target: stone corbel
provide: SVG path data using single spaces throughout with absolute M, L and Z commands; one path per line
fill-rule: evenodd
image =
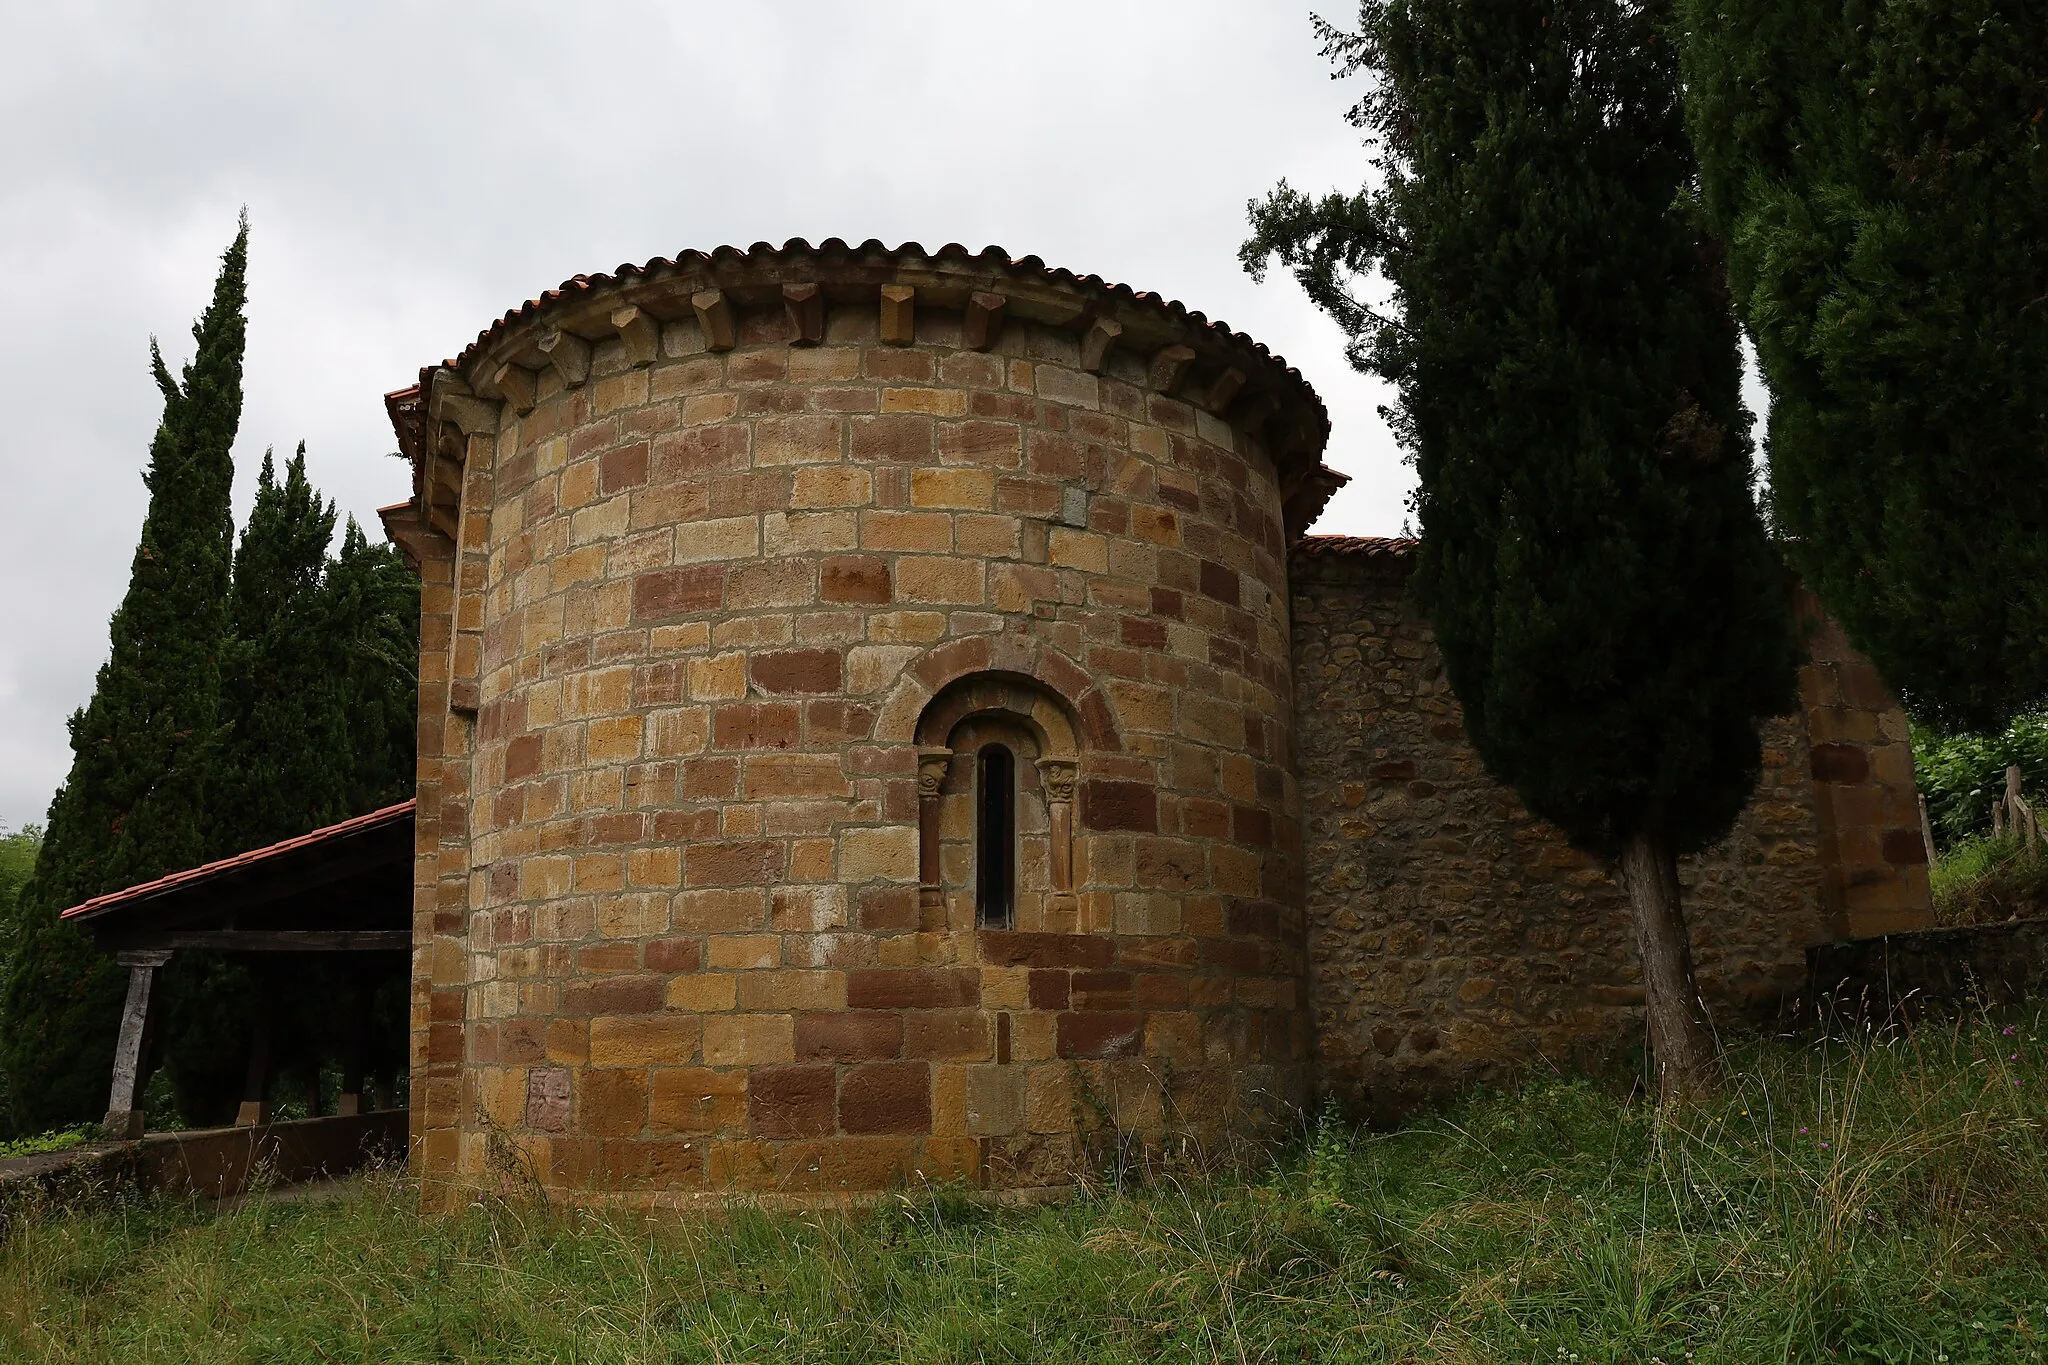
M 1164 347 L 1153 356 L 1147 379 L 1153 391 L 1168 395 L 1178 384 L 1195 357 L 1193 350 L 1187 346 L 1175 344 Z
M 882 285 L 880 291 L 880 338 L 884 343 L 894 345 L 910 345 L 914 340 L 915 288 L 907 285 Z
M 729 300 L 720 289 L 708 289 L 691 294 L 691 305 L 699 323 L 706 349 L 713 352 L 731 351 L 736 343 L 736 330 L 733 312 Z
M 1110 318 L 1097 317 L 1083 334 L 1080 343 L 1080 366 L 1085 371 L 1099 374 L 1104 368 L 1108 354 L 1123 331 L 1121 324 Z
M 1000 334 L 1007 303 L 1006 297 L 998 294 L 977 291 L 970 294 L 963 316 L 963 344 L 969 350 L 986 351 L 995 344 Z
M 565 388 L 578 388 L 587 381 L 590 369 L 591 349 L 589 343 L 574 335 L 555 328 L 549 328 L 543 332 L 536 343 L 537 347 L 557 372 Z
M 824 298 L 821 286 L 815 283 L 783 285 L 781 290 L 786 315 L 791 331 L 790 344 L 806 346 L 820 344 L 824 340 L 825 318 Z
M 1069 759 L 1040 759 L 1037 763 L 1048 808 L 1052 892 L 1057 895 L 1071 892 L 1073 888 L 1072 844 L 1073 838 L 1072 806 L 1077 776 L 1077 762 Z
M 637 367 L 649 365 L 659 352 L 660 330 L 658 322 L 638 306 L 626 304 L 610 313 L 610 323 L 618 333 L 631 365 Z
M 1203 406 L 1214 415 L 1221 416 L 1237 397 L 1246 382 L 1246 376 L 1235 367 L 1228 367 L 1211 382 L 1203 401 Z
M 507 363 L 498 367 L 492 376 L 491 385 L 500 393 L 516 415 L 523 416 L 532 411 L 537 401 L 537 384 L 534 372 L 523 367 Z
M 436 372 L 429 391 L 428 411 L 431 420 L 454 424 L 464 436 L 495 432 L 499 426 L 500 412 L 499 404 L 476 396 L 449 370 L 444 368 Z
M 1247 397 L 1233 422 L 1239 429 L 1249 435 L 1257 435 L 1260 429 L 1279 409 L 1280 401 L 1272 392 L 1262 390 Z
M 935 909 L 943 906 L 943 887 L 940 858 L 940 795 L 954 752 L 948 747 L 931 747 L 918 749 L 919 869 L 921 909 Z

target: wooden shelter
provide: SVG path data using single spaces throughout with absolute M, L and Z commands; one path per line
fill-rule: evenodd
M 62 912 L 131 973 L 115 1054 L 106 1130 L 113 1137 L 140 1137 L 144 1120 L 139 1096 L 152 1029 L 155 975 L 179 950 L 203 950 L 248 957 L 257 986 L 256 1013 L 237 1123 L 256 1124 L 267 1120 L 266 1097 L 274 1062 L 270 1023 L 273 1010 L 272 974 L 263 966 L 284 954 L 349 954 L 357 960 L 360 977 L 402 971 L 412 942 L 411 923 L 415 803 L 409 800 L 323 829 L 95 898 Z M 343 1025 L 343 1085 L 339 1113 L 359 1112 L 363 1095 L 362 1018 L 364 991 L 358 991 Z

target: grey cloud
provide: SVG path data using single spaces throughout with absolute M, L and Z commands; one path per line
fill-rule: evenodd
M 0 99 L 10 129 L 0 253 L 14 308 L 0 344 L 8 422 L 0 435 L 0 575 L 0 823 L 39 820 L 69 761 L 63 718 L 88 697 L 144 507 L 140 471 L 158 413 L 145 350 L 152 332 L 180 364 L 239 205 L 252 212 L 250 339 L 236 513 L 245 512 L 261 449 L 307 441 L 314 478 L 359 520 L 408 491 L 378 399 L 520 302 L 570 275 L 719 243 L 835 236 L 999 246 L 1173 296 L 1258 338 L 1302 368 L 1333 410 L 1332 463 L 1355 476 L 1318 529 L 1370 534 L 1398 530 L 1410 481 L 1375 410 L 1387 392 L 1347 370 L 1338 335 L 1283 277 L 1255 287 L 1235 265 L 1247 201 L 1283 175 L 1305 188 L 1356 184 L 1366 160 L 1342 114 L 1357 87 L 1329 81 L 1303 6 L 1223 0 L 1082 4 L 275 4 L 14 6 L 0 21 L 0 45 L 28 54 Z

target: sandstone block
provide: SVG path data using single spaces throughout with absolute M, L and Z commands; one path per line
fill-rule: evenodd
M 902 1015 L 892 1011 L 865 1012 L 837 1010 L 829 1013 L 808 1013 L 797 1016 L 794 1047 L 799 1058 L 835 1062 L 854 1062 L 893 1059 L 901 1054 L 904 1028 Z M 844 983 L 842 979 L 840 998 L 844 1000 Z
M 669 1009 L 698 1013 L 715 1013 L 733 1010 L 737 1000 L 736 978 L 728 974 L 697 973 L 692 968 L 689 974 L 676 976 L 668 982 L 666 1000 Z
M 1108 546 L 1102 536 L 1065 527 L 1054 527 L 1050 533 L 1049 546 L 1050 562 L 1057 567 L 1068 568 L 1091 573 L 1106 573 L 1108 569 Z
M 848 668 L 847 691 L 854 696 L 869 696 L 886 691 L 893 686 L 908 664 L 924 652 L 920 647 L 913 645 L 864 645 L 848 650 L 847 660 Z
M 825 558 L 820 567 L 820 596 L 823 601 L 833 603 L 886 604 L 893 599 L 892 577 L 888 560 L 878 555 L 838 555 Z
M 705 1068 L 663 1068 L 652 1071 L 649 1104 L 649 1128 L 656 1134 L 705 1134 L 735 1130 L 746 1120 L 747 1072 L 713 1070 Z
M 874 880 L 913 881 L 917 874 L 917 831 L 913 825 L 875 828 L 849 828 L 840 837 L 839 872 L 841 881 L 851 884 Z
M 746 696 L 747 656 L 741 653 L 729 653 L 702 659 L 689 660 L 689 689 L 691 697 L 696 700 L 736 699 Z
M 670 915 L 676 931 L 687 933 L 729 933 L 764 927 L 766 921 L 767 895 L 763 889 L 708 889 L 683 891 L 675 897 Z
M 863 549 L 887 551 L 942 552 L 952 549 L 953 524 L 949 515 L 937 512 L 903 512 L 870 510 L 860 513 L 860 543 Z
M 591 1137 L 625 1137 L 639 1133 L 646 1126 L 648 1088 L 645 1072 L 638 1070 L 590 1070 L 581 1072 L 575 1079 L 575 1127 L 578 1132 Z
M 925 968 L 856 970 L 848 974 L 848 1007 L 855 1009 L 939 1009 L 973 1007 L 979 1005 L 979 973 L 973 969 L 930 967 Z
M 798 649 L 754 655 L 750 661 L 750 672 L 754 686 L 768 694 L 832 693 L 840 691 L 843 683 L 842 656 L 836 649 Z
M 914 468 L 911 477 L 911 502 L 914 507 L 921 507 L 987 511 L 993 509 L 995 494 L 995 474 L 989 469 L 973 467 L 941 467 Z
M 790 1065 L 758 1068 L 749 1077 L 748 1102 L 750 1129 L 756 1137 L 771 1139 L 821 1137 L 833 1131 L 835 1079 L 834 1067 L 823 1065 Z
M 1027 1073 L 1024 1068 L 1004 1065 L 982 1065 L 968 1068 L 966 1074 L 966 1130 L 972 1137 L 1005 1136 L 1022 1130 L 1025 1118 Z
M 846 997 L 845 973 L 831 970 L 785 970 L 772 972 L 748 972 L 739 977 L 741 1009 L 762 1012 L 837 1010 L 844 1008 Z
M 714 1066 L 755 1066 L 794 1061 L 794 1018 L 790 1014 L 708 1014 L 703 1021 L 703 1052 L 705 1063 Z
M 895 586 L 897 598 L 903 602 L 960 605 L 981 605 L 985 600 L 986 565 L 978 560 L 921 555 L 903 557 L 896 563 Z
M 850 1134 L 924 1134 L 931 1130 L 930 1068 L 923 1062 L 878 1062 L 851 1065 L 839 1082 L 838 1105 L 839 1127 Z
M 693 1061 L 700 1037 L 699 1019 L 691 1014 L 668 1014 L 621 1017 L 601 1017 L 590 1020 L 590 1065 L 597 1068 L 675 1066 Z
M 753 449 L 755 465 L 801 464 L 839 461 L 842 455 L 842 431 L 840 418 L 828 416 L 809 416 L 767 420 L 756 422 Z
M 868 470 L 863 468 L 812 466 L 798 470 L 793 484 L 791 506 L 797 508 L 859 507 L 867 505 L 872 500 L 872 478 Z
M 707 965 L 718 970 L 752 971 L 773 969 L 780 964 L 781 937 L 771 934 L 717 935 L 707 938 Z

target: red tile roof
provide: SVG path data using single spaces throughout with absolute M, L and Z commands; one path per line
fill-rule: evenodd
M 1307 535 L 1297 539 L 1291 547 L 1294 552 L 1315 557 L 1331 556 L 1406 557 L 1414 551 L 1417 541 L 1407 537 L 1364 537 L 1333 535 Z
M 93 898 L 61 912 L 60 918 L 68 919 L 92 915 L 118 905 L 151 898 L 176 888 L 207 880 L 293 851 L 412 818 L 417 802 L 408 800 L 346 821 L 273 844 Z
M 1322 433 L 1328 434 L 1328 410 L 1300 372 L 1261 343 L 1178 302 L 1102 278 L 1049 266 L 1035 254 L 1017 258 L 993 244 L 973 253 L 959 243 L 948 243 L 932 253 L 914 241 L 892 248 L 872 237 L 855 247 L 835 236 L 813 246 L 806 238 L 791 238 L 780 247 L 761 241 L 743 250 L 726 244 L 710 251 L 686 250 L 674 258 L 656 257 L 642 264 L 622 263 L 609 273 L 580 274 L 503 315 L 446 365 L 461 370 L 504 329 L 527 319 L 562 300 L 661 274 L 726 266 L 783 264 L 797 258 L 822 258 L 858 267 L 860 257 L 885 256 L 897 263 L 912 262 L 993 268 L 1014 276 L 1035 276 L 1053 283 L 1159 309 L 1175 321 L 1209 330 L 1217 339 L 1247 348 L 1282 371 L 1321 419 Z M 399 390 L 386 398 L 395 422 L 409 391 Z M 435 367 L 422 370 L 423 384 Z

